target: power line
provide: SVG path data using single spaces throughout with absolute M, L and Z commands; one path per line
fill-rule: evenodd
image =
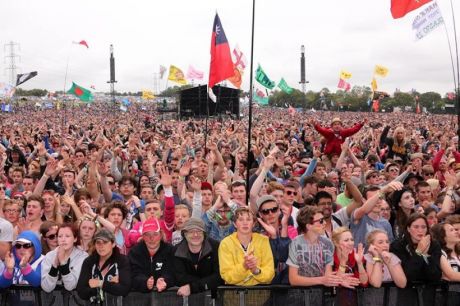
M 9 55 L 5 55 L 4 59 L 5 63 L 8 62 L 7 67 L 6 65 L 5 72 L 8 74 L 9 78 L 9 83 L 14 86 L 16 84 L 17 72 L 18 67 L 16 65 L 16 59 L 17 57 L 20 62 L 20 56 L 14 52 L 16 47 L 20 50 L 20 46 L 19 44 L 12 41 L 8 42 L 10 43 L 4 45 L 4 51 L 9 53 L 7 54 Z

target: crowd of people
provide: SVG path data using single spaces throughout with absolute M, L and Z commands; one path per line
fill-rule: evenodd
M 357 287 L 380 288 L 383 282 L 395 282 L 400 305 L 414 305 L 422 293 L 426 305 L 434 305 L 435 283 L 443 279 L 452 282 L 460 281 L 460 157 L 455 121 L 451 116 L 396 113 L 307 112 L 291 114 L 285 109 L 261 108 L 254 111 L 250 149 L 248 154 L 248 119 L 212 118 L 206 124 L 204 119 L 165 120 L 151 107 L 133 107 L 128 113 L 121 113 L 102 103 L 94 103 L 90 107 L 38 110 L 27 104 L 8 114 L 0 114 L 0 289 L 24 283 L 51 293 L 59 284 L 69 291 L 76 290 L 80 299 L 102 304 L 106 295 L 125 296 L 130 292 L 161 292 L 176 286 L 178 295 L 185 296 L 209 290 L 214 294 L 220 285 L 252 286 L 262 284 L 332 287 L 341 305 L 357 305 Z M 453 285 L 448 293 L 453 306 L 459 304 L 460 290 Z M 426 285 L 420 294 L 410 286 L 419 282 Z

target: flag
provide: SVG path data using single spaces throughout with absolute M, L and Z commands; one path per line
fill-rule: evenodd
M 432 0 L 391 0 L 391 12 L 394 19 L 400 18 L 405 16 L 408 13 L 418 8 L 431 1 Z
M 416 109 L 415 109 L 417 114 L 420 114 L 421 111 L 420 110 L 419 96 L 417 94 L 414 99 L 416 104 Z
M 89 47 L 86 41 L 84 40 L 80 40 L 82 41 L 76 42 L 75 41 L 72 43 L 77 44 L 87 47 L 85 48 L 89 48 Z
M 451 92 L 447 93 L 447 99 L 450 100 L 454 100 L 455 98 L 455 93 Z
M 419 40 L 426 36 L 438 27 L 444 23 L 444 21 L 440 10 L 436 2 L 434 2 L 429 5 L 417 15 L 412 24 L 412 28 L 415 32 L 416 39 Z
M 244 55 L 240 50 L 238 45 L 236 45 L 232 53 L 232 60 L 235 66 L 242 71 L 244 71 L 245 67 L 246 67 L 247 63 L 246 57 Z
M 123 98 L 125 99 L 122 99 L 122 105 L 126 106 L 126 107 L 131 105 L 131 101 L 127 98 Z
M 187 82 L 181 69 L 173 65 L 170 65 L 170 69 L 168 79 L 172 81 L 186 86 Z
M 268 94 L 262 90 L 262 89 L 255 86 L 254 85 L 253 94 L 253 99 L 257 102 L 262 105 L 268 105 L 269 101 Z
M 374 75 L 377 75 L 382 77 L 386 77 L 388 73 L 389 69 L 385 67 L 380 65 L 376 65 L 374 71 Z
M 16 90 L 17 89 L 13 86 L 9 84 L 5 83 L 0 83 L 0 97 L 7 98 L 11 98 L 14 94 Z
M 342 79 L 339 79 L 339 82 L 337 86 L 339 88 L 345 89 L 343 90 L 348 91 L 352 88 L 351 87 L 350 83 L 347 82 Z
M 166 72 L 167 68 L 165 66 L 161 65 L 158 67 L 160 67 L 159 70 L 160 75 L 160 79 L 163 79 L 164 73 Z
M 88 102 L 93 100 L 93 96 L 90 90 L 84 88 L 80 86 L 73 82 L 72 85 L 72 86 L 67 92 L 67 93 L 72 94 L 80 98 L 81 101 L 85 101 Z
M 284 79 L 285 78 L 281 78 L 280 83 L 279 81 L 278 87 L 284 92 L 288 94 L 291 94 L 293 91 L 294 90 L 290 87 L 288 85 Z
M 9 104 L 2 104 L 1 108 L 2 112 L 12 112 L 12 106 Z
M 375 91 L 376 91 L 378 87 L 377 84 L 375 77 L 372 79 L 371 86 L 372 90 Z
M 229 80 L 233 85 L 234 86 L 239 89 L 241 87 L 242 81 L 242 74 L 243 74 L 242 70 L 235 65 L 234 68 L 234 74 L 232 77 L 228 78 L 228 82 Z
M 204 74 L 202 71 L 197 70 L 191 65 L 190 64 L 188 70 L 187 75 L 187 79 L 198 80 L 203 80 Z
M 347 92 L 351 90 L 351 84 L 348 82 L 346 82 L 345 91 Z
M 273 89 L 275 86 L 275 82 L 270 80 L 269 78 L 263 70 L 259 63 L 257 70 L 256 71 L 256 81 L 258 82 L 265 87 L 269 89 Z
M 295 115 L 297 111 L 290 105 L 289 104 L 288 111 L 288 112 L 290 116 L 294 116 Z
M 18 86 L 23 83 L 34 77 L 38 75 L 38 72 L 36 71 L 32 71 L 34 72 L 31 72 L 23 74 L 17 74 L 17 79 L 16 86 Z
M 152 91 L 142 91 L 142 99 L 154 99 L 155 97 Z
M 372 108 L 374 112 L 379 112 L 380 105 L 380 101 L 377 99 L 375 100 L 373 100 L 373 104 Z
M 340 78 L 343 79 L 348 79 L 352 77 L 352 74 L 346 71 L 342 70 L 340 74 Z
M 231 57 L 229 44 L 227 39 L 219 17 L 217 13 L 216 13 L 214 21 L 211 42 L 211 56 L 208 87 L 212 88 L 216 84 L 233 76 L 234 74 L 234 65 Z
M 213 93 L 215 92 L 213 92 L 211 87 L 208 88 L 208 93 L 209 97 L 211 100 L 212 101 L 215 103 L 216 103 L 217 99 L 216 95 Z

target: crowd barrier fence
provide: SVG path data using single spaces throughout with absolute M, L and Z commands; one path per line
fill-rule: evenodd
M 131 292 L 125 298 L 106 294 L 102 306 L 121 306 L 125 305 L 146 306 L 279 306 L 306 306 L 311 305 L 334 306 L 349 305 L 350 300 L 346 298 L 348 293 L 355 297 L 354 305 L 363 306 L 384 306 L 403 305 L 398 300 L 398 290 L 393 283 L 384 283 L 381 288 L 358 288 L 353 291 L 345 292 L 345 295 L 339 293 L 340 288 L 333 288 L 321 286 L 305 287 L 297 287 L 281 285 L 268 285 L 248 287 L 234 286 L 220 286 L 216 292 L 207 291 L 197 294 L 193 294 L 188 297 L 177 296 L 177 287 L 171 288 L 164 292 L 141 293 Z M 47 293 L 39 288 L 17 285 L 0 291 L 0 306 L 18 305 L 59 306 L 79 306 L 96 305 L 80 299 L 76 291 L 68 291 L 61 287 L 57 287 L 52 293 Z M 441 306 L 460 305 L 460 285 L 455 283 L 440 282 L 428 285 L 434 287 L 433 296 L 434 305 L 428 305 L 423 294 L 427 284 L 411 284 L 417 300 L 414 305 L 425 306 Z

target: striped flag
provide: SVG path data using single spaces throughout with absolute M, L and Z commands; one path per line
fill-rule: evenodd
M 200 71 L 196 69 L 191 65 L 189 65 L 189 66 L 186 78 L 192 80 L 203 80 L 204 76 L 204 72 Z
M 38 72 L 36 71 L 31 72 L 22 74 L 17 74 L 17 79 L 16 86 L 18 86 L 23 83 L 34 77 L 38 75 Z
M 165 66 L 161 65 L 158 67 L 160 67 L 159 72 L 160 70 L 160 79 L 163 79 L 164 73 L 166 72 L 167 68 Z

